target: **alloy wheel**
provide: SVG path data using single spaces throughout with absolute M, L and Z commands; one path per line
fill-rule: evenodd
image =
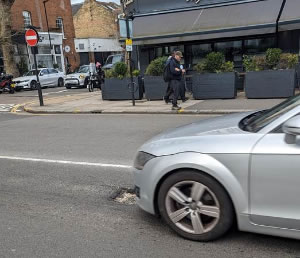
M 212 231 L 218 223 L 220 218 L 220 205 L 216 196 L 210 188 L 196 181 L 183 181 L 177 183 L 170 188 L 166 196 L 165 203 L 166 211 L 169 218 L 177 227 L 187 233 L 199 235 Z

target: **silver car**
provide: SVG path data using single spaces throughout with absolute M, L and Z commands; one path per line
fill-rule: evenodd
M 206 241 L 217 239 L 226 233 L 235 222 L 242 231 L 253 232 L 285 237 L 300 239 L 300 136 L 300 95 L 287 100 L 271 109 L 252 113 L 235 114 L 222 117 L 205 120 L 166 132 L 153 138 L 142 146 L 137 153 L 134 165 L 135 169 L 134 173 L 138 205 L 144 210 L 152 214 L 160 215 L 173 230 L 183 237 L 191 240 Z

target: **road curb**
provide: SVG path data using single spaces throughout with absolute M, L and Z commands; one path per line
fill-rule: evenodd
M 157 111 L 153 111 L 149 110 L 149 111 L 121 110 L 95 110 L 83 111 L 79 109 L 74 109 L 73 111 L 55 110 L 36 110 L 36 109 L 24 106 L 24 111 L 29 113 L 38 114 L 171 114 L 176 115 L 180 114 L 185 115 L 183 114 L 190 115 L 222 115 L 236 113 L 249 112 L 253 110 L 181 110 L 177 111 L 171 110 Z

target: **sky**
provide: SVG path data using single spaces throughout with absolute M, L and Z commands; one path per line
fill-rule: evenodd
M 114 2 L 118 4 L 120 4 L 120 0 L 102 0 L 100 1 L 107 2 Z M 71 0 L 71 4 L 81 3 L 85 0 Z

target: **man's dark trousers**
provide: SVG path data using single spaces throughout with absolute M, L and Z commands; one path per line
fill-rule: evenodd
M 173 106 L 177 106 L 177 101 L 180 89 L 181 82 L 178 80 L 171 80 L 170 83 L 170 87 L 173 94 L 172 103 Z

